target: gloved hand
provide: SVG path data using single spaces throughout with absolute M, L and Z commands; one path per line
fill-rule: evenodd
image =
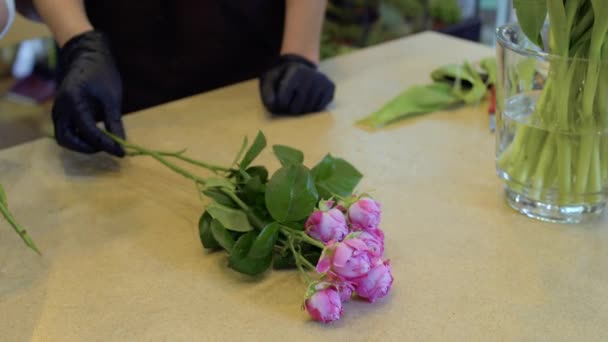
M 313 112 L 321 111 L 331 102 L 334 96 L 335 86 L 333 82 L 326 76 L 317 70 L 316 66 L 311 62 L 300 56 L 291 54 L 287 54 L 280 57 L 277 63 L 260 77 L 260 91 L 262 100 L 266 108 L 271 112 L 275 114 L 298 115 Z
M 60 51 L 59 60 L 60 84 L 52 110 L 52 114 L 55 131 L 55 136 L 58 144 L 67 148 L 84 153 L 92 153 L 104 151 L 116 156 L 123 157 L 125 153 L 121 146 L 108 137 L 96 125 L 96 121 L 103 121 L 107 131 L 124 138 L 125 134 L 121 118 L 122 85 L 119 73 L 116 67 L 105 36 L 99 31 L 88 31 L 69 40 Z

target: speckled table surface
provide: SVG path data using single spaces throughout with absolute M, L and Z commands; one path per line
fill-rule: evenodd
M 273 272 L 254 281 L 227 269 L 225 255 L 204 253 L 198 240 L 197 222 L 203 207 L 192 184 L 145 157 L 119 161 L 105 156 L 84 156 L 61 150 L 51 140 L 38 140 L 0 152 L 0 172 L 14 213 L 27 228 L 45 254 L 40 258 L 25 248 L 8 226 L 0 226 L 0 341 L 133 341 L 146 340 L 253 341 L 309 341 L 548 340 L 607 340 L 608 308 L 608 235 L 606 220 L 585 226 L 566 226 L 541 223 L 516 214 L 503 203 L 501 184 L 494 173 L 494 136 L 489 132 L 485 106 L 481 105 L 414 118 L 379 132 L 366 132 L 353 125 L 355 120 L 373 111 L 409 86 L 428 82 L 428 74 L 437 66 L 494 55 L 492 49 L 428 32 L 325 62 L 322 67 L 338 83 L 337 99 L 328 112 L 294 119 L 270 119 L 259 102 L 256 81 L 247 82 L 154 108 L 126 117 L 126 123 L 131 141 L 150 147 L 168 150 L 187 148 L 192 155 L 219 163 L 230 163 L 244 135 L 252 136 L 261 128 L 272 143 L 288 144 L 304 150 L 307 162 L 313 164 L 328 152 L 348 159 L 365 174 L 361 189 L 371 189 L 384 206 L 383 228 L 387 235 L 386 254 L 392 261 L 395 283 L 390 296 L 372 305 L 355 301 L 347 304 L 343 319 L 330 327 L 311 322 L 300 308 L 305 286 L 294 271 Z M 268 151 L 259 160 L 273 168 L 278 166 Z

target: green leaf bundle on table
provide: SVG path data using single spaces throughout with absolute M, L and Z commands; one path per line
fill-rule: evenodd
M 341 317 L 344 303 L 354 297 L 373 302 L 389 293 L 393 280 L 390 263 L 384 259 L 384 234 L 380 227 L 380 205 L 367 194 L 358 195 L 353 192 L 363 176 L 356 168 L 343 159 L 328 154 L 311 169 L 304 165 L 304 152 L 288 146 L 275 145 L 271 148 L 282 166 L 271 175 L 265 166 L 253 164 L 268 143 L 260 131 L 251 145 L 246 138 L 232 165 L 228 167 L 214 165 L 187 157 L 183 152 L 168 152 L 152 150 L 133 144 L 108 133 L 112 138 L 123 146 L 130 156 L 146 155 L 153 158 L 175 172 L 195 182 L 198 190 L 210 200 L 199 220 L 199 230 L 202 246 L 207 250 L 227 252 L 228 266 L 238 272 L 253 276 L 259 275 L 270 269 L 298 268 L 308 285 L 304 305 L 313 319 L 322 322 L 333 322 Z M 197 166 L 214 173 L 212 177 L 202 177 L 186 170 L 175 162 L 177 161 Z
M 470 63 L 445 65 L 433 71 L 430 76 L 434 83 L 426 85 L 418 85 L 411 87 L 397 96 L 377 111 L 357 122 L 362 126 L 375 129 L 380 128 L 400 120 L 423 114 L 447 109 L 459 105 L 480 103 L 488 93 L 488 88 L 493 87 L 496 82 L 496 61 L 493 57 L 481 61 L 478 68 L 474 68 Z

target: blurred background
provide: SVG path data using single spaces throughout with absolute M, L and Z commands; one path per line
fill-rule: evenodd
M 495 45 L 494 36 L 494 28 L 514 19 L 511 10 L 511 0 L 329 0 L 322 39 L 321 54 L 323 59 L 334 57 L 371 46 L 428 30 L 433 30 L 460 38 L 478 42 L 491 46 Z M 8 35 L 0 41 L 0 148 L 8 147 L 37 138 L 51 131 L 50 118 L 50 108 L 55 88 L 54 82 L 56 59 L 56 48 L 46 27 L 18 17 Z
M 494 45 L 494 29 L 511 19 L 511 2 L 507 0 L 329 0 L 326 22 L 324 28 L 322 50 L 322 57 L 331 57 L 366 47 L 427 30 L 433 30 L 461 38 L 490 45 Z

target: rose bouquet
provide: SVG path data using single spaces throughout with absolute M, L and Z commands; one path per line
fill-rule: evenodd
M 390 263 L 383 259 L 384 235 L 380 227 L 380 205 L 367 194 L 358 195 L 353 193 L 363 175 L 347 161 L 328 154 L 311 169 L 304 165 L 304 154 L 299 150 L 283 145 L 274 145 L 272 149 L 282 166 L 271 175 L 265 166 L 251 164 L 267 145 L 265 136 L 260 132 L 249 147 L 246 137 L 232 165 L 228 167 L 214 165 L 187 157 L 184 152 L 167 152 L 151 150 L 134 144 L 107 133 L 125 148 L 129 156 L 149 156 L 181 175 L 195 182 L 199 192 L 210 200 L 199 220 L 199 234 L 203 248 L 212 251 L 225 251 L 228 255 L 228 266 L 238 272 L 253 276 L 261 274 L 272 268 L 277 269 L 298 268 L 309 286 L 305 296 L 304 306 L 314 320 L 329 323 L 341 317 L 342 303 L 356 296 L 370 302 L 387 295 L 393 280 Z M 190 164 L 212 172 L 213 176 L 201 177 L 180 166 L 177 162 Z

